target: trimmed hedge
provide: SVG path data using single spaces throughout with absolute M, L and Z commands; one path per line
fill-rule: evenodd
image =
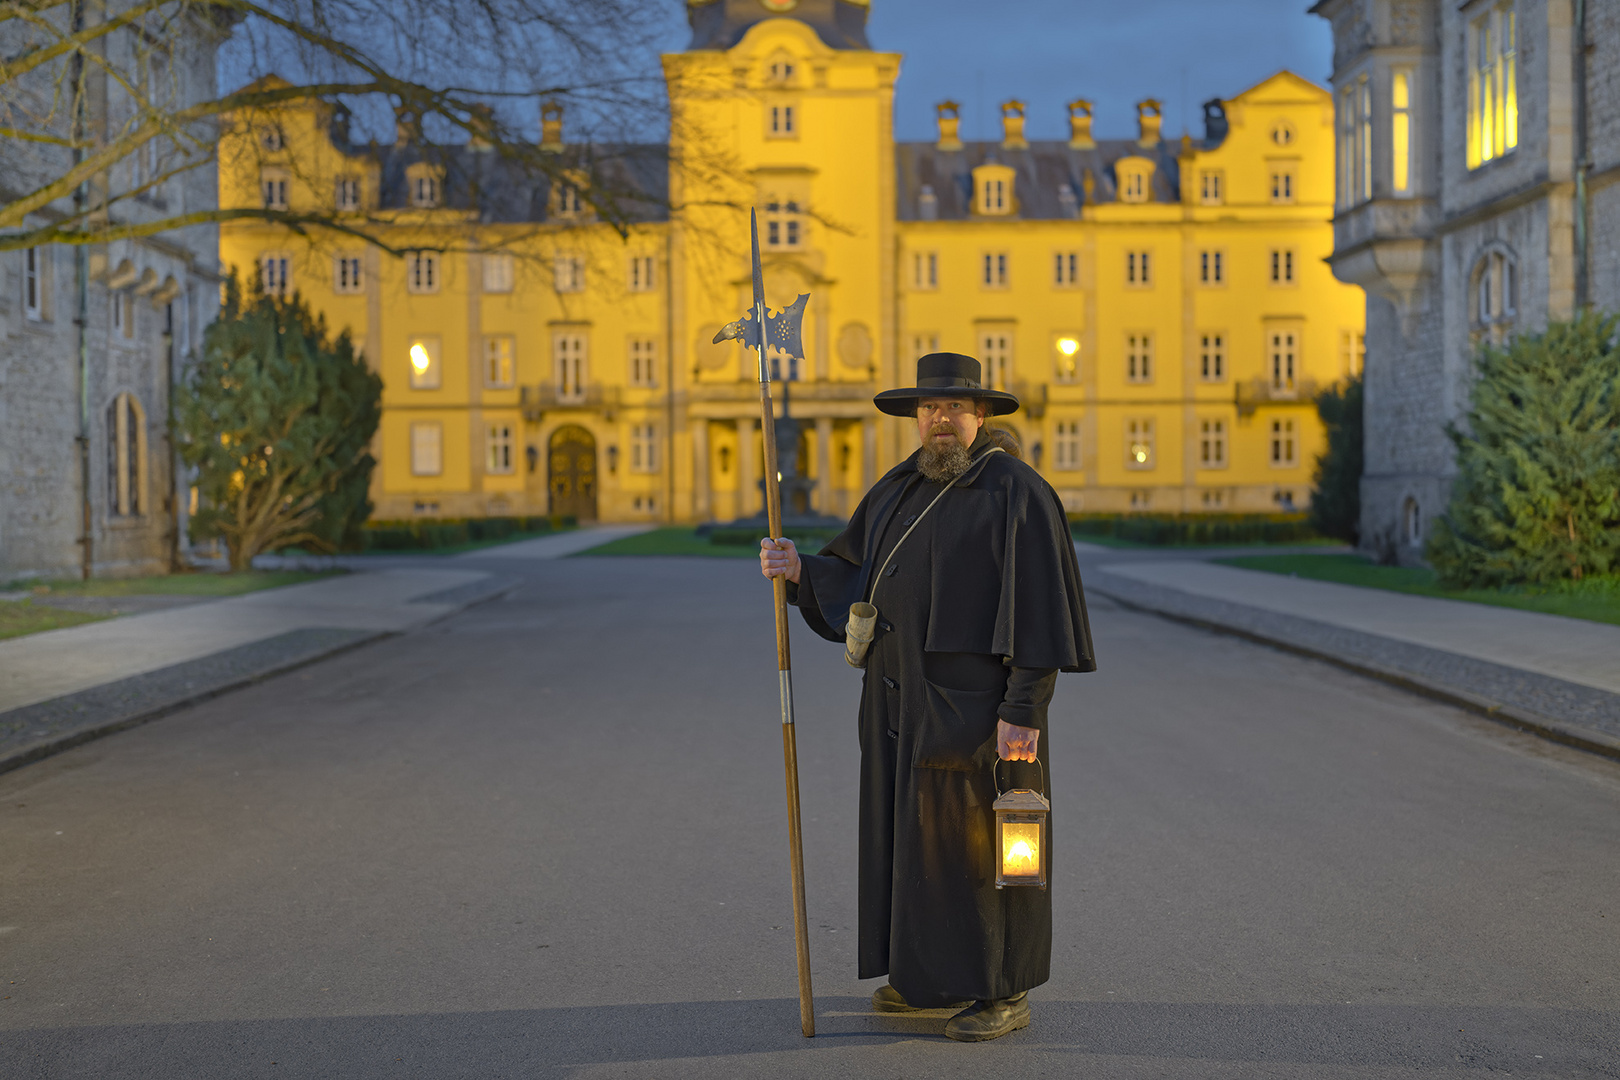
M 1303 513 L 1287 514 L 1070 514 L 1071 531 L 1078 537 L 1104 537 L 1152 545 L 1282 543 L 1310 540 L 1319 538 Z
M 537 535 L 576 525 L 573 516 L 551 516 L 470 518 L 466 519 L 429 519 L 368 522 L 362 529 L 362 551 L 405 551 L 449 548 L 521 535 Z
M 741 528 L 715 528 L 708 533 L 711 544 L 733 546 L 758 547 L 763 534 L 760 530 Z M 800 549 L 809 550 L 812 546 L 819 547 L 824 545 L 838 534 L 838 530 L 824 529 L 813 529 L 793 530 L 789 529 L 789 536 Z

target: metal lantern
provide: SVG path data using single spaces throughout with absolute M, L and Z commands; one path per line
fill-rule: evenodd
M 996 817 L 997 853 L 996 889 L 1012 886 L 1032 886 L 1045 889 L 1047 884 L 1050 802 L 1040 791 L 1024 788 L 1016 788 L 1003 793 L 995 775 L 997 798 L 993 805 Z M 992 770 L 1001 764 L 999 758 Z

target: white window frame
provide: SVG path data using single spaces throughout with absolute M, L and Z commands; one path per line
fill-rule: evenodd
M 437 208 L 440 204 L 440 179 L 435 173 L 425 170 L 420 170 L 411 174 L 408 179 L 408 187 L 412 206 L 420 209 Z
M 515 338 L 508 334 L 485 335 L 483 342 L 484 362 L 484 386 L 489 389 L 511 389 L 515 384 Z
M 1201 170 L 1199 177 L 1199 201 L 1201 205 L 1210 206 L 1224 205 L 1224 171 L 1217 169 Z
M 554 257 L 554 290 L 560 294 L 585 292 L 585 261 L 583 256 L 575 254 L 559 254 Z
M 46 289 L 49 275 L 44 271 L 48 263 L 45 254 L 49 249 L 34 246 L 23 249 L 22 298 L 25 318 L 29 321 L 44 321 L 46 317 L 47 303 Z
M 1004 177 L 986 177 L 980 183 L 980 212 L 984 214 L 1003 214 L 1008 211 L 1007 182 Z
M 292 258 L 290 252 L 262 252 L 258 259 L 263 290 L 265 294 L 283 297 L 290 295 L 292 288 L 291 274 Z
M 646 335 L 638 335 L 630 338 L 627 344 L 627 352 L 629 363 L 629 382 L 631 386 L 646 389 L 656 388 L 658 384 L 657 372 L 658 354 L 656 338 Z
M 1366 351 L 1365 332 L 1343 328 L 1340 332 L 1340 352 L 1341 374 L 1348 376 L 1355 376 L 1364 372 Z
M 1295 419 L 1289 417 L 1276 417 L 1270 421 L 1270 448 L 1269 457 L 1271 466 L 1275 468 L 1290 468 L 1298 465 L 1298 442 Z
M 640 474 L 654 474 L 659 470 L 658 453 L 658 425 L 651 421 L 631 425 L 631 441 L 630 472 Z
M 1199 459 L 1198 468 L 1202 470 L 1224 469 L 1229 466 L 1227 420 L 1222 417 L 1200 417 L 1199 422 Z
M 771 195 L 764 203 L 765 233 L 762 243 L 764 247 L 774 250 L 798 250 L 803 246 L 805 235 L 799 202 L 795 199 L 781 199 Z
M 1153 382 L 1153 331 L 1127 331 L 1125 338 L 1125 348 L 1126 358 L 1125 371 L 1127 383 L 1135 385 L 1149 384 Z
M 916 332 L 911 335 L 912 358 L 913 362 L 925 355 L 938 352 L 940 338 L 938 332 Z
M 1014 372 L 1015 348 L 1014 333 L 1010 327 L 986 327 L 979 330 L 979 357 L 983 366 L 982 371 L 985 387 L 1006 391 L 1010 387 Z
M 1301 332 L 1297 327 L 1275 326 L 1267 329 L 1266 375 L 1271 390 L 1276 393 L 1291 393 L 1297 390 L 1302 369 Z
M 1138 167 L 1127 170 L 1120 179 L 1119 198 L 1122 203 L 1140 204 L 1148 201 L 1149 189 L 1148 174 Z
M 1059 419 L 1054 422 L 1053 435 L 1053 467 L 1055 471 L 1076 471 L 1082 468 L 1080 419 Z
M 982 253 L 982 265 L 981 288 L 985 289 L 1000 290 L 1010 288 L 1010 253 L 1003 251 Z
M 340 252 L 333 257 L 333 290 L 335 294 L 346 295 L 362 294 L 365 290 L 364 257 L 362 253 L 350 252 Z
M 1152 288 L 1152 249 L 1134 249 L 1126 252 L 1126 265 L 1125 282 L 1127 286 L 1138 288 Z
M 937 251 L 913 251 L 912 268 L 912 287 L 914 291 L 936 291 L 939 286 L 939 255 Z
M 354 212 L 361 209 L 363 196 L 362 179 L 356 176 L 340 176 L 335 180 L 334 195 L 334 207 L 339 212 Z
M 1274 205 L 1291 205 L 1297 202 L 1297 165 L 1289 162 L 1273 162 L 1269 169 L 1269 183 L 1270 203 Z
M 651 292 L 656 286 L 656 257 L 649 254 L 639 254 L 630 256 L 628 276 L 629 291 L 634 292 Z
M 797 122 L 797 105 L 793 103 L 770 104 L 767 111 L 767 133 L 769 137 L 781 139 L 798 137 L 799 132 Z
M 1269 251 L 1269 280 L 1273 286 L 1290 286 L 1297 283 L 1295 271 L 1295 251 L 1291 248 L 1276 248 Z
M 287 189 L 289 180 L 287 170 L 277 167 L 266 167 L 261 170 L 260 184 L 261 202 L 264 209 L 278 211 L 286 211 L 288 207 Z
M 1079 252 L 1075 250 L 1062 250 L 1054 252 L 1054 287 L 1066 289 L 1079 287 Z
M 515 473 L 515 462 L 513 428 L 511 422 L 501 421 L 487 423 L 486 435 L 485 472 L 492 475 L 510 475 Z
M 132 393 L 122 392 L 115 395 L 107 410 L 110 430 L 106 432 L 108 455 L 108 515 L 121 517 L 141 516 L 145 509 L 147 455 L 146 422 L 144 408 Z
M 1218 383 L 1226 380 L 1226 332 L 1222 330 L 1204 330 L 1199 333 L 1200 345 L 1199 354 L 1200 360 L 1199 381 L 1207 383 Z
M 1152 417 L 1137 417 L 1125 419 L 1125 468 L 1134 471 L 1149 471 L 1156 467 L 1155 439 L 1155 423 Z
M 1199 256 L 1199 283 L 1204 286 L 1223 286 L 1225 282 L 1224 272 L 1225 258 L 1224 249 L 1216 248 L 1200 249 Z
M 581 404 L 585 401 L 588 376 L 588 339 L 584 332 L 576 330 L 561 330 L 553 334 L 553 379 L 557 401 L 561 403 Z
M 515 259 L 509 252 L 486 253 L 482 258 L 482 291 L 491 294 L 504 294 L 513 292 L 515 287 Z
M 412 421 L 409 428 L 410 438 L 410 456 L 412 476 L 438 476 L 443 474 L 443 423 L 436 420 Z
M 435 252 L 418 250 L 407 253 L 406 260 L 406 279 L 407 291 L 414 294 L 435 294 L 440 291 L 442 266 L 439 253 Z

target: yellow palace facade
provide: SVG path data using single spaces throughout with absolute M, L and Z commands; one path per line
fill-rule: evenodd
M 1136 139 L 1093 139 L 1089 103 L 1068 102 L 1069 140 L 1027 141 L 1022 103 L 1005 103 L 999 141 L 961 141 L 953 103 L 941 105 L 938 138 L 918 144 L 894 140 L 891 101 L 902 58 L 867 44 L 865 4 L 846 0 L 711 0 L 690 4 L 692 46 L 663 58 L 674 117 L 669 145 L 600 148 L 608 172 L 651 197 L 627 237 L 596 221 L 574 191 L 505 175 L 496 154 L 476 145 L 424 151 L 407 124 L 394 147 L 354 146 L 330 109 L 294 108 L 221 151 L 221 205 L 315 205 L 383 220 L 397 257 L 336 237 L 302 238 L 279 226 L 243 221 L 221 227 L 222 262 L 308 298 L 334 329 L 347 328 L 386 383 L 373 495 L 377 518 L 557 513 L 610 521 L 724 521 L 758 512 L 761 451 L 754 366 L 737 345 L 709 340 L 750 304 L 746 207 L 760 211 L 767 300 L 775 308 L 809 292 L 802 361 L 784 362 L 815 511 L 844 517 L 874 480 L 917 446 L 914 425 L 875 412 L 872 394 L 911 381 L 917 355 L 943 349 L 979 356 L 988 379 L 1025 403 L 1006 423 L 1073 512 L 1258 512 L 1305 506 L 1322 435 L 1310 396 L 1361 368 L 1362 295 L 1331 277 L 1334 115 L 1327 92 L 1286 72 L 1206 109 L 1203 137 L 1162 138 L 1158 103 L 1139 104 Z M 541 146 L 569 155 L 559 109 L 547 108 Z

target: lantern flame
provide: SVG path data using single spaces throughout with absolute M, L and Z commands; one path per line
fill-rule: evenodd
M 1009 877 L 1031 877 L 1040 875 L 1039 839 L 1032 834 L 1038 830 L 1039 826 L 1009 824 L 1005 827 L 1003 855 L 1003 875 Z

